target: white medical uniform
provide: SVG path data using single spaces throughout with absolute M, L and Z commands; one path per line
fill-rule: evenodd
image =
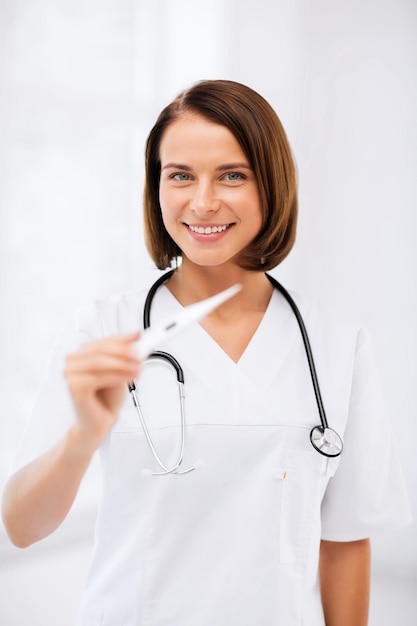
M 409 512 L 402 476 L 392 449 L 389 427 L 366 332 L 320 313 L 319 309 L 296 297 L 309 333 L 329 424 L 344 437 L 345 447 L 342 457 L 329 459 L 311 448 L 310 429 L 320 422 L 300 331 L 288 303 L 275 290 L 265 316 L 240 361 L 236 365 L 198 324 L 160 348 L 171 352 L 183 366 L 185 379 L 186 443 L 183 468 L 196 464 L 196 470 L 184 475 L 152 476 L 150 471 L 160 470 L 148 449 L 132 399 L 127 395 L 118 422 L 100 450 L 104 483 L 96 530 L 96 546 L 80 612 L 78 626 L 324 626 L 318 580 L 319 540 L 350 541 L 369 537 L 376 529 L 409 522 Z M 25 435 L 16 468 L 54 443 L 75 417 L 62 374 L 62 356 L 84 340 L 135 330 L 141 324 L 145 294 L 133 294 L 101 302 L 68 331 L 53 361 L 49 378 L 43 385 Z M 137 384 L 142 409 L 159 451 L 166 465 L 175 461 L 180 441 L 178 392 L 175 376 L 165 364 L 148 364 Z M 152 308 L 151 325 L 181 307 L 165 286 L 156 293 Z

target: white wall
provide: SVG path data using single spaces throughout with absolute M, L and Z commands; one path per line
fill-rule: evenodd
M 295 251 L 276 273 L 290 287 L 309 293 L 363 321 L 372 332 L 414 506 L 417 511 L 415 442 L 417 438 L 415 377 L 416 329 L 416 178 L 417 128 L 415 109 L 417 85 L 416 50 L 417 5 L 411 0 L 272 0 L 160 1 L 119 0 L 93 1 L 4 0 L 0 5 L 0 289 L 2 324 L 0 330 L 0 372 L 2 404 L 0 419 L 0 481 L 4 477 L 46 364 L 51 345 L 65 321 L 78 306 L 103 295 L 146 286 L 156 274 L 143 247 L 140 211 L 143 143 L 158 110 L 183 87 L 200 78 L 229 78 L 251 84 L 271 101 L 285 124 L 298 162 L 300 185 L 300 226 Z M 91 545 L 97 468 L 93 470 L 74 511 L 56 535 L 24 552 L 11 548 L 0 534 L 0 623 L 6 626 L 72 624 Z M 417 608 L 413 590 L 417 581 L 416 527 L 375 541 L 372 625 L 411 624 Z M 397 618 L 402 605 L 404 618 Z

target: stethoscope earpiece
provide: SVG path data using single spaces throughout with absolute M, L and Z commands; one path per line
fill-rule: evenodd
M 313 428 L 310 433 L 310 439 L 313 446 L 319 453 L 329 457 L 336 457 L 340 455 L 343 449 L 343 442 L 339 434 L 333 429 L 319 425 Z

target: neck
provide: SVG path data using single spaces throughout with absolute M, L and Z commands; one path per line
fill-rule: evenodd
M 224 265 L 213 267 L 206 267 L 193 264 L 184 259 L 183 263 L 168 282 L 167 286 L 179 302 L 184 306 L 211 296 L 237 283 L 242 284 L 242 291 L 219 308 L 225 310 L 259 309 L 266 310 L 273 288 L 264 273 L 249 271 L 233 264 Z

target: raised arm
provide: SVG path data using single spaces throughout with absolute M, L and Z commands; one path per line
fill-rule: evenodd
M 126 383 L 139 375 L 140 364 L 133 351 L 132 343 L 139 338 L 137 333 L 104 339 L 85 344 L 75 353 L 68 356 L 66 362 L 65 375 L 75 409 L 76 419 L 73 425 L 51 449 L 12 475 L 5 486 L 2 507 L 3 520 L 11 541 L 19 547 L 26 547 L 52 533 L 66 517 L 77 493 L 80 483 L 95 452 L 115 424 L 126 390 Z

